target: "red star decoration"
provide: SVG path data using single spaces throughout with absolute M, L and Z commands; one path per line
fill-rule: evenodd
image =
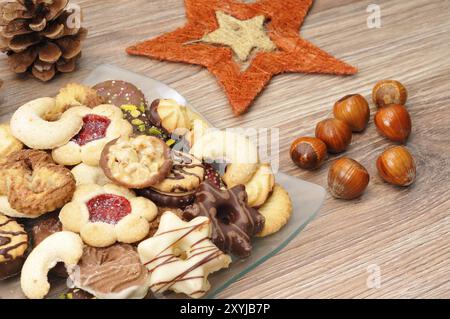
M 155 59 L 189 63 L 203 66 L 216 76 L 219 82 L 224 88 L 235 114 L 239 115 L 245 112 L 256 97 L 268 83 L 274 75 L 286 72 L 313 73 L 320 73 L 346 75 L 355 74 L 357 69 L 335 58 L 299 36 L 299 30 L 309 9 L 312 4 L 313 0 L 263 0 L 253 3 L 243 3 L 232 0 L 185 0 L 186 12 L 188 21 L 185 26 L 174 31 L 127 48 L 128 54 L 147 56 Z M 205 35 L 210 33 L 219 27 L 216 17 L 216 11 L 221 11 L 240 20 L 247 20 L 260 15 L 264 15 L 268 21 L 267 32 L 271 40 L 276 45 L 277 50 L 269 52 L 258 51 L 245 71 L 241 70 L 239 64 L 234 61 L 232 51 L 229 47 L 213 45 L 197 42 Z

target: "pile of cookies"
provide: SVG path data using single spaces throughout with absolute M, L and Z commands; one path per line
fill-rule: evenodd
M 63 298 L 145 298 L 171 291 L 195 298 L 203 297 L 209 289 L 208 275 L 229 266 L 233 261 L 251 256 L 253 238 L 268 236 L 280 230 L 288 221 L 292 212 L 292 203 L 286 190 L 276 183 L 270 165 L 259 161 L 257 147 L 244 137 L 232 132 L 212 129 L 194 112 L 172 100 L 162 99 L 147 103 L 144 93 L 131 83 L 111 80 L 90 87 L 73 83 L 61 89 L 55 98 L 39 98 L 20 107 L 13 115 L 9 124 L 0 124 L 0 281 L 19 275 L 23 292 L 29 298 L 44 298 L 50 291 L 49 276 L 69 277 L 72 289 Z M 226 169 L 220 173 L 216 162 L 226 159 Z

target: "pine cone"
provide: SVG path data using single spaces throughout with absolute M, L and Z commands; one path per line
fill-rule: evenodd
M 69 0 L 17 0 L 0 4 L 0 50 L 8 54 L 8 59 L 11 69 L 17 73 L 29 73 L 43 81 L 48 81 L 54 77 L 57 72 L 65 73 L 74 71 L 76 67 L 76 61 L 81 55 L 81 41 L 87 36 L 87 30 L 76 25 L 75 21 L 81 21 L 81 11 L 68 7 Z

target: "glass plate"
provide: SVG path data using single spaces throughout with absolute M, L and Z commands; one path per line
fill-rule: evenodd
M 276 182 L 283 186 L 290 194 L 293 204 L 293 214 L 287 225 L 277 233 L 268 237 L 255 239 L 254 248 L 250 257 L 244 260 L 234 260 L 230 267 L 209 276 L 211 289 L 205 298 L 213 298 L 231 284 L 268 259 L 274 256 L 299 234 L 302 229 L 313 219 L 324 203 L 326 192 L 322 187 L 282 173 L 276 173 Z M 106 80 L 123 80 L 134 84 L 142 90 L 149 101 L 160 98 L 173 98 L 181 104 L 187 105 L 196 113 L 195 108 L 188 103 L 183 96 L 168 86 L 156 80 L 106 64 L 100 66 L 93 71 L 84 82 L 90 86 Z M 0 283 L 0 298 L 23 298 L 18 277 Z M 64 280 L 57 280 L 52 285 L 52 290 L 49 296 L 57 297 L 65 288 Z M 163 298 L 173 298 L 175 295 L 168 295 Z

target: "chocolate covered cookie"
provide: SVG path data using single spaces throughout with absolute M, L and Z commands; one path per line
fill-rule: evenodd
M 19 273 L 25 260 L 25 255 L 28 248 L 28 236 L 22 225 L 18 224 L 15 220 L 0 213 L 0 280 L 6 279 Z
M 229 189 L 223 190 L 217 189 L 210 181 L 205 181 L 199 187 L 196 193 L 196 197 L 193 205 L 186 208 L 183 215 L 185 219 L 190 220 L 199 216 L 205 216 L 211 219 L 213 227 L 212 232 L 212 241 L 223 251 L 232 254 L 240 258 L 246 258 L 251 254 L 252 246 L 251 239 L 263 229 L 265 220 L 263 216 L 256 209 L 249 207 L 247 194 L 243 185 L 239 185 Z
M 93 87 L 97 92 L 97 94 L 103 98 L 106 102 L 104 103 L 115 105 L 119 107 L 123 105 L 129 105 L 129 104 L 138 106 L 138 107 L 147 105 L 144 93 L 138 88 L 134 85 L 130 83 L 124 81 L 114 80 L 110 80 L 97 84 Z
M 101 299 L 141 299 L 146 296 L 149 286 L 149 278 L 147 269 L 141 263 L 138 255 L 133 246 L 125 244 L 115 244 L 106 248 L 97 248 L 85 246 L 82 256 L 77 266 L 68 271 L 75 287 L 79 288 Z

